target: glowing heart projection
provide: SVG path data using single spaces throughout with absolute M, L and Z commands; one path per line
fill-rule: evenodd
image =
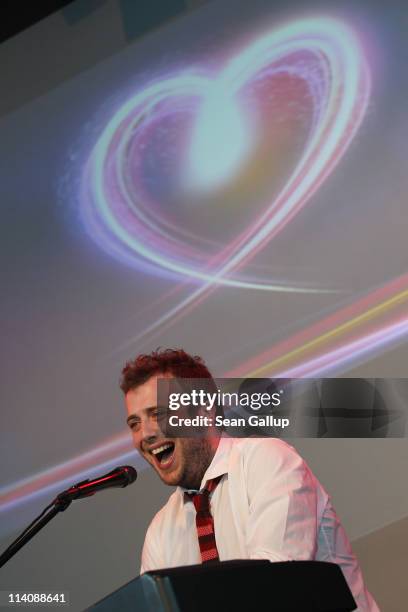
M 236 272 L 289 223 L 336 166 L 352 140 L 364 116 L 370 93 L 369 72 L 357 38 L 350 29 L 340 22 L 329 18 L 299 20 L 262 36 L 238 53 L 217 72 L 210 74 L 201 67 L 163 77 L 148 84 L 123 104 L 109 121 L 94 147 L 84 174 L 82 188 L 83 217 L 89 232 L 102 248 L 125 263 L 146 271 L 202 283 L 269 290 L 303 290 L 299 287 L 282 286 L 272 280 L 242 277 Z M 188 190 L 192 199 L 225 188 L 243 173 L 253 154 L 258 134 L 256 111 L 259 107 L 259 93 L 255 104 L 250 95 L 284 74 L 307 89 L 310 106 L 307 130 L 301 150 L 283 185 L 264 202 L 262 209 L 222 247 L 207 248 L 213 236 L 205 240 L 200 233 L 175 220 L 170 205 L 163 205 L 170 184 L 181 199 Z M 165 187 L 148 189 L 149 180 L 160 184 L 162 176 Z M 268 100 L 263 100 L 264 121 L 268 122 Z M 176 130 L 184 120 L 182 135 Z M 270 122 L 275 111 L 270 108 Z

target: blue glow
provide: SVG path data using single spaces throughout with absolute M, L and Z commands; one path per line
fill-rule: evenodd
M 192 136 L 189 153 L 189 165 L 188 184 L 191 188 L 203 190 L 211 190 L 230 180 L 240 169 L 250 150 L 252 141 L 248 124 L 240 109 L 236 99 L 222 82 L 218 81 L 210 86 L 199 113 Z

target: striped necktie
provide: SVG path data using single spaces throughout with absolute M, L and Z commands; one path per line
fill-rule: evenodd
M 198 539 L 201 555 L 202 563 L 206 563 L 220 560 L 216 544 L 214 526 L 214 521 L 210 511 L 210 496 L 217 486 L 222 477 L 221 476 L 208 481 L 205 488 L 201 492 L 194 494 L 185 492 L 185 501 L 193 501 L 196 511 L 196 524 Z

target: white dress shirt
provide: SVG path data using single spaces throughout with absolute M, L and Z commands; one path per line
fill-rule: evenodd
M 215 535 L 220 560 L 245 559 L 266 559 L 272 561 L 303 560 L 316 560 L 333 562 L 340 566 L 361 612 L 378 612 L 378 607 L 364 585 L 362 575 L 346 534 L 335 512 L 328 495 L 305 462 L 291 446 L 278 439 L 241 439 L 221 438 L 217 451 L 202 480 L 201 489 L 212 478 L 224 475 L 211 497 L 211 510 L 214 520 Z M 184 489 L 178 486 L 166 504 L 156 515 L 149 526 L 143 547 L 141 573 L 155 569 L 201 563 L 201 558 L 196 529 L 194 504 L 184 501 Z

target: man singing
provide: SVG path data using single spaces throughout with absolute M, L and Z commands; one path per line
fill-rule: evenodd
M 125 395 L 128 414 L 127 422 L 132 432 L 135 447 L 154 469 L 165 484 L 177 487 L 166 504 L 156 515 L 148 528 L 143 549 L 141 572 L 162 568 L 235 559 L 267 559 L 271 561 L 316 560 L 333 562 L 341 567 L 360 611 L 378 612 L 378 607 L 364 585 L 362 574 L 347 537 L 326 492 L 307 465 L 291 446 L 276 438 L 256 439 L 219 437 L 211 427 L 204 436 L 188 438 L 168 438 L 162 433 L 158 421 L 157 380 L 161 378 L 182 378 L 213 379 L 201 358 L 191 356 L 182 350 L 169 349 L 139 356 L 123 368 L 121 386 Z

